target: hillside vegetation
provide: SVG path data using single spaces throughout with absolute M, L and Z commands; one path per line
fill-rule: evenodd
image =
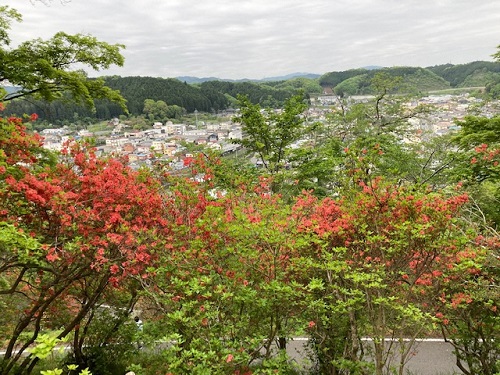
M 494 62 L 478 61 L 459 65 L 446 64 L 426 68 L 418 67 L 396 67 L 376 69 L 357 69 L 329 72 L 317 78 L 297 77 L 272 81 L 225 81 L 218 79 L 190 84 L 174 78 L 136 77 L 124 77 L 116 76 L 104 77 L 106 85 L 120 92 L 127 101 L 127 106 L 130 114 L 136 116 L 144 115 L 144 103 L 146 99 L 165 102 L 168 106 L 179 106 L 189 114 L 196 110 L 202 112 L 216 112 L 236 107 L 238 95 L 247 96 L 252 103 L 267 107 L 281 107 L 286 99 L 300 92 L 308 96 L 320 95 L 327 90 L 332 89 L 334 93 L 342 96 L 357 95 L 368 95 L 373 93 L 372 82 L 375 75 L 382 72 L 390 77 L 401 77 L 401 83 L 395 92 L 400 93 L 423 94 L 432 91 L 466 87 L 486 87 L 486 91 L 493 94 L 500 92 L 500 63 Z M 9 104 L 7 114 L 39 113 L 41 119 L 60 124 L 70 122 L 76 119 L 107 119 L 124 114 L 122 109 L 115 103 L 99 100 L 95 104 L 95 112 L 66 100 L 48 103 L 34 100 L 18 100 Z
M 371 94 L 375 91 L 372 87 L 371 82 L 375 75 L 382 72 L 390 77 L 401 77 L 402 80 L 398 90 L 401 93 L 415 93 L 446 89 L 451 87 L 450 83 L 443 78 L 425 68 L 403 67 L 397 67 L 393 68 L 386 68 L 374 70 L 359 69 L 345 72 L 331 72 L 324 75 L 319 79 L 320 86 L 333 88 L 334 93 L 342 96 L 351 95 L 364 95 Z
M 424 68 L 418 67 L 398 67 L 375 69 L 356 69 L 344 71 L 330 72 L 326 73 L 319 78 L 319 84 L 325 88 L 332 88 L 335 93 L 341 95 L 364 95 L 372 93 L 371 81 L 376 74 L 382 72 L 392 77 L 402 77 L 402 84 L 399 88 L 399 93 L 424 93 L 429 91 L 442 90 L 449 88 L 472 87 L 482 87 L 487 85 L 500 79 L 500 63 L 494 62 L 477 61 L 471 63 L 458 65 L 448 64 Z
M 488 73 L 493 73 L 500 74 L 500 63 L 496 62 L 478 61 L 469 63 L 456 65 L 450 64 L 439 65 L 426 68 L 449 82 L 452 87 L 466 87 L 466 82 L 472 78 L 470 77 L 476 77 L 481 75 L 485 78 L 481 81 L 483 87 L 489 82 L 485 79 Z

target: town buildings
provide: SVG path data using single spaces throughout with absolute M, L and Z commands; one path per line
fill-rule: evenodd
M 72 136 L 76 138 L 89 137 L 99 138 L 98 152 L 105 154 L 113 154 L 127 157 L 131 166 L 137 168 L 143 165 L 149 165 L 157 159 L 168 161 L 176 168 L 185 168 L 184 160 L 188 151 L 187 144 L 202 145 L 219 151 L 224 154 L 233 152 L 240 147 L 231 140 L 243 138 L 241 125 L 232 121 L 228 120 L 206 124 L 202 126 L 191 127 L 185 124 L 175 124 L 169 121 L 164 124 L 160 122 L 153 123 L 150 129 L 142 131 L 133 131 L 127 130 L 126 126 L 117 119 L 112 119 L 109 123 L 112 129 L 106 136 L 97 136 L 85 130 L 72 135 L 67 128 L 55 129 L 45 129 L 41 134 L 44 138 L 44 146 L 53 150 L 60 150 L 64 142 Z M 474 108 L 480 104 L 480 100 L 467 94 L 459 95 L 431 95 L 407 104 L 410 108 L 423 104 L 430 106 L 432 110 L 425 116 L 416 117 L 411 119 L 410 124 L 418 133 L 433 136 L 442 135 L 457 129 L 456 121 L 461 120 Z M 338 109 L 338 99 L 332 95 L 324 95 L 312 100 L 312 105 L 306 114 L 308 122 L 327 122 L 329 114 Z M 490 117 L 498 113 L 498 103 L 491 103 L 480 107 L 481 115 Z M 370 97 L 350 97 L 351 102 L 366 102 Z M 419 142 L 418 137 L 407 140 L 411 142 Z

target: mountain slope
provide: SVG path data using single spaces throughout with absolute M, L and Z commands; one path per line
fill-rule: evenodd
M 488 76 L 487 72 L 494 73 L 500 73 L 500 62 L 476 61 L 471 63 L 454 65 L 450 64 L 438 65 L 426 68 L 441 77 L 450 83 L 451 87 L 467 87 L 467 80 L 472 81 L 471 76 L 476 76 L 475 83 L 484 83 L 480 86 L 487 84 Z M 480 72 L 484 77 L 480 80 L 476 79 Z
M 340 95 L 359 95 L 372 94 L 374 90 L 371 85 L 372 79 L 378 74 L 385 74 L 390 77 L 401 77 L 402 81 L 397 91 L 401 93 L 422 92 L 446 89 L 450 87 L 450 83 L 428 69 L 416 67 L 393 67 L 391 68 L 383 68 L 375 70 L 359 69 L 340 72 L 331 72 L 324 75 L 319 79 L 319 83 L 324 87 L 329 87 L 333 88 L 334 92 Z

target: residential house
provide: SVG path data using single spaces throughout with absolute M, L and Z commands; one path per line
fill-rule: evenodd
M 130 153 L 134 153 L 136 151 L 136 147 L 130 142 L 126 143 L 122 146 L 122 152 L 129 154 Z
M 137 147 L 136 152 L 139 153 L 149 154 L 151 153 L 152 141 L 146 140 L 148 141 L 142 141 L 137 144 Z

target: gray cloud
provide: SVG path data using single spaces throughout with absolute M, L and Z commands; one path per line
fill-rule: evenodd
M 12 39 L 17 42 L 38 37 L 47 38 L 61 30 L 70 33 L 88 33 L 110 43 L 120 43 L 127 46 L 123 52 L 126 62 L 124 68 L 113 68 L 104 74 L 174 77 L 182 75 L 215 76 L 225 78 L 258 78 L 301 71 L 317 73 L 355 68 L 368 65 L 401 66 L 427 66 L 446 63 L 463 63 L 479 60 L 490 60 L 500 42 L 500 1 L 474 2 L 467 0 L 312 0 L 306 2 L 295 0 L 206 0 L 141 0 L 73 0 L 64 6 L 57 0 L 46 6 L 35 0 L 4 0 L 5 4 L 17 9 L 23 14 L 24 22 L 13 26 Z

